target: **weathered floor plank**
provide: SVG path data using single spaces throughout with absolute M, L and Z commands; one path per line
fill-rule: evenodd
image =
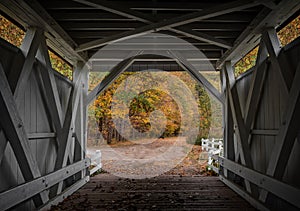
M 71 196 L 66 199 L 57 206 L 51 208 L 54 210 L 256 210 L 226 186 L 216 177 L 197 177 L 161 176 L 155 178 L 138 180 L 126 179 L 116 177 L 109 174 L 101 174 L 91 178 L 91 181 Z

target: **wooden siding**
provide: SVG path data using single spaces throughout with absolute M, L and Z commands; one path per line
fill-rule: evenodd
M 51 120 L 47 111 L 45 99 L 41 91 L 41 85 L 37 70 L 37 68 L 34 68 L 27 83 L 26 88 L 20 98 L 16 100 L 19 112 L 25 127 L 27 134 L 42 133 L 52 133 L 54 132 Z M 2 161 L 0 163 L 0 192 L 7 190 L 19 184 L 24 183 L 24 180 L 13 151 L 6 139 L 5 135 L 0 137 L 1 146 L 7 143 L 8 145 L 4 153 Z M 54 171 L 54 167 L 56 158 L 57 146 L 55 138 L 45 138 L 41 139 L 30 139 L 30 146 L 35 159 L 37 160 L 39 169 L 40 169 L 42 175 L 44 175 Z M 20 67 L 21 68 L 24 61 L 24 57 L 20 49 L 11 45 L 3 40 L 0 40 L 0 61 L 4 67 L 6 74 L 10 74 L 11 69 Z M 64 80 L 56 74 L 56 80 L 59 90 L 60 101 L 62 105 L 63 115 L 65 114 L 71 88 L 71 84 Z M 32 202 L 26 202 L 17 206 L 16 210 L 34 209 Z M 19 78 L 16 74 L 15 79 Z
M 254 169 L 265 174 L 272 152 L 273 146 L 276 146 L 276 135 L 272 134 L 277 132 L 279 128 L 283 123 L 283 117 L 287 103 L 288 96 L 283 89 L 284 85 L 278 73 L 272 66 L 269 61 L 265 61 L 268 63 L 268 69 L 261 100 L 259 106 L 251 140 L 251 154 L 253 161 Z M 286 170 L 283 181 L 293 186 L 300 187 L 299 174 L 300 158 L 299 154 L 300 148 L 300 141 L 296 140 Z M 283 48 L 279 55 L 278 59 L 281 64 L 285 58 L 287 61 L 286 68 L 291 68 L 293 75 L 295 72 L 297 63 L 299 62 L 300 54 L 300 39 L 294 40 L 294 42 Z M 252 78 L 252 72 L 250 71 L 237 79 L 237 87 L 243 115 L 245 112 L 246 102 Z

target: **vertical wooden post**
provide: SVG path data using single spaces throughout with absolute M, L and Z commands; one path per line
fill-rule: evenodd
M 83 141 L 84 153 L 83 158 L 85 158 L 85 155 L 87 143 L 88 134 L 87 136 L 88 124 L 88 105 L 85 104 L 86 100 L 87 100 L 89 85 L 89 70 L 86 69 L 83 74 L 82 77 L 82 82 L 83 86 L 82 93 L 82 104 L 83 122 Z
M 223 128 L 224 134 L 223 132 L 224 150 L 224 155 L 226 158 L 234 161 L 235 157 L 234 146 L 234 135 L 233 137 L 234 131 L 234 127 L 233 122 L 232 115 L 229 98 L 228 91 L 226 88 L 226 84 L 225 69 L 222 69 L 220 73 L 221 77 L 222 92 L 225 96 L 225 102 L 222 106 L 223 120 Z M 224 175 L 225 177 L 232 180 L 234 175 L 226 170 L 225 168 Z
M 85 102 L 88 90 L 88 71 L 84 69 L 85 67 L 83 62 L 78 62 L 73 73 L 73 79 L 76 83 L 77 79 L 81 81 L 80 86 L 78 90 L 80 97 L 75 121 L 74 123 L 75 127 L 75 131 L 76 137 L 75 142 L 76 150 L 74 158 L 77 160 L 81 160 L 85 158 L 86 149 L 87 133 L 87 107 L 85 104 Z M 82 170 L 81 177 L 81 178 L 85 177 L 86 172 Z
M 229 61 L 225 62 L 225 71 L 224 71 L 226 78 L 226 88 L 228 96 L 233 121 L 236 126 L 234 133 L 237 139 L 236 139 L 239 147 L 238 148 L 241 161 L 242 164 L 245 165 L 250 168 L 253 169 L 253 165 L 250 148 L 248 143 L 246 127 L 245 128 L 245 123 L 242 115 L 240 102 L 236 85 L 236 82 L 233 69 L 231 62 L 232 61 Z M 245 180 L 246 190 L 256 197 L 258 195 L 258 191 L 256 187 L 253 185 L 248 182 L 250 181 Z M 235 157 L 236 162 L 237 161 L 237 157 Z

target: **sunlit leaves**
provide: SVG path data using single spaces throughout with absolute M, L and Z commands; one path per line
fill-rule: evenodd
M 18 47 L 20 47 L 24 38 L 25 34 L 25 32 L 21 29 L 2 16 L 0 14 L 0 37 L 5 40 L 14 45 Z
M 4 17 L 0 15 L 0 37 L 15 46 L 20 47 L 24 38 L 25 34 L 25 32 L 14 24 L 8 20 Z M 53 53 L 53 52 L 49 51 L 50 59 L 52 66 L 53 70 L 54 69 L 71 80 L 72 80 L 72 67 L 60 57 Z
M 174 99 L 166 93 L 155 89 L 150 90 L 147 90 L 133 97 L 133 99 L 130 103 L 130 108 L 129 115 L 132 126 L 140 132 L 146 132 L 151 128 L 149 115 L 155 110 L 159 110 L 166 116 L 166 125 L 161 126 L 166 128 L 162 136 L 167 137 L 177 136 L 181 126 L 184 127 L 181 123 L 180 111 Z M 112 114 L 111 107 L 114 100 L 113 98 L 119 85 L 128 77 L 135 73 L 130 72 L 125 72 L 104 91 L 101 94 L 90 107 L 89 112 L 89 118 L 92 118 L 97 121 L 99 130 L 105 139 L 109 142 L 119 141 L 121 137 L 114 134 L 117 134 L 112 118 Z M 211 106 L 209 97 L 204 88 L 199 86 L 186 72 L 172 72 L 172 74 L 176 76 L 185 83 L 192 92 L 199 103 L 198 104 L 199 113 L 201 117 L 200 122 L 200 132 L 199 137 L 207 137 L 211 124 Z M 147 81 L 151 81 L 152 88 L 156 86 L 157 81 L 149 80 L 150 74 L 145 73 L 139 77 L 144 77 L 146 78 L 135 81 L 135 87 L 143 86 Z M 102 74 L 90 74 L 90 88 L 95 87 L 101 80 L 106 73 Z M 124 95 L 124 99 L 128 99 L 128 95 L 132 94 L 128 91 L 119 91 L 117 94 L 119 100 L 123 100 L 122 95 Z M 118 116 L 125 117 L 127 111 L 120 109 L 113 112 L 117 112 Z
M 299 16 L 296 18 L 278 32 L 278 36 L 280 40 L 282 45 L 284 46 L 291 42 L 298 37 L 299 37 L 300 33 L 300 16 Z
M 296 39 L 296 38 L 300 36 L 300 16 L 296 18 L 283 28 L 277 33 L 282 46 L 284 46 Z M 249 69 L 255 65 L 258 49 L 258 47 L 256 47 L 235 64 L 235 73 L 236 77 L 238 76 Z
M 56 70 L 58 72 L 65 76 L 71 80 L 72 80 L 72 78 L 73 70 L 71 66 L 61 58 L 55 54 L 53 52 L 49 51 L 50 60 L 52 65 L 52 68 Z
M 256 47 L 240 60 L 236 63 L 234 67 L 235 71 L 235 75 L 236 77 L 243 73 L 247 70 L 255 66 L 256 62 L 257 55 L 258 51 L 258 47 Z

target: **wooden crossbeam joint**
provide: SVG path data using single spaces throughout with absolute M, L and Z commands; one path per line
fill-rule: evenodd
M 119 34 L 103 39 L 96 40 L 86 43 L 80 45 L 76 50 L 79 52 L 87 50 L 106 45 L 107 44 L 135 37 L 149 33 L 154 32 L 160 31 L 165 29 L 178 27 L 189 23 L 206 19 L 236 11 L 256 6 L 261 4 L 263 2 L 253 1 L 249 1 L 241 0 L 236 1 L 216 6 L 216 7 L 205 9 L 205 10 L 170 19 L 159 22 L 155 22 L 148 25 L 143 26 L 132 31 L 126 32 Z
M 243 117 L 242 116 L 241 108 L 237 89 L 234 75 L 232 65 L 230 61 L 226 62 L 225 61 L 225 66 L 226 86 L 226 90 L 228 93 L 230 106 L 233 119 L 234 122 L 237 127 L 236 126 L 235 134 L 237 135 L 238 145 L 236 152 L 239 153 L 235 155 L 236 162 L 239 160 L 237 160 L 240 156 L 241 162 L 242 164 L 252 169 L 253 168 L 253 164 L 249 145 L 248 144 L 247 137 L 247 133 Z M 258 191 L 256 187 L 252 184 L 249 181 L 245 180 L 246 188 L 248 192 L 252 193 L 253 196 L 256 197 L 258 196 Z
M 291 87 L 291 84 L 293 77 L 290 70 L 283 67 L 281 65 L 277 58 L 281 50 L 281 47 L 280 42 L 275 29 L 273 28 L 267 28 L 263 34 L 262 39 L 263 39 L 270 57 L 272 66 L 279 74 L 280 75 L 284 85 L 284 88 L 286 91 L 288 94 Z

